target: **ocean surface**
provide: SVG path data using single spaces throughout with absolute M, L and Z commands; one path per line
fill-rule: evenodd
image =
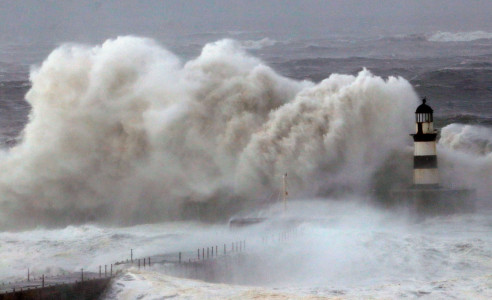
M 142 257 L 177 251 L 192 251 L 196 248 L 246 239 L 252 259 L 234 270 L 235 278 L 226 283 L 213 283 L 169 276 L 159 264 L 148 270 L 129 269 L 114 281 L 105 299 L 366 299 L 491 299 L 492 290 L 492 32 L 435 32 L 407 35 L 362 37 L 333 35 L 317 39 L 291 38 L 263 32 L 211 32 L 158 41 L 127 37 L 86 45 L 0 44 L 0 206 L 0 282 L 23 279 L 29 267 L 33 274 L 56 274 L 86 270 L 128 258 L 130 249 Z M 435 126 L 441 131 L 438 152 L 443 185 L 476 189 L 478 197 L 474 213 L 416 218 L 407 212 L 388 210 L 375 205 L 369 194 L 380 185 L 400 186 L 411 178 L 413 112 L 423 96 L 435 110 Z M 270 197 L 282 183 L 272 179 L 287 168 L 293 201 L 287 214 L 306 219 L 295 225 L 301 234 L 287 242 L 265 245 L 261 238 L 276 232 L 269 222 L 233 231 L 227 225 L 228 213 L 210 222 L 183 221 L 175 208 L 182 200 L 241 199 Z M 255 216 L 268 215 L 272 221 L 285 213 L 262 202 Z

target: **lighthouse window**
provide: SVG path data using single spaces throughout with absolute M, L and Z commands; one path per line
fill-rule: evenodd
M 418 123 L 427 122 L 431 122 L 433 121 L 432 114 L 428 113 L 423 113 L 425 114 L 416 114 L 416 120 Z

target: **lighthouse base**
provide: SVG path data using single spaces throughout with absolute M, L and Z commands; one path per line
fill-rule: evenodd
M 453 189 L 441 188 L 411 188 L 391 191 L 390 196 L 395 204 L 399 207 L 403 207 L 411 211 L 419 213 L 436 214 L 447 214 L 471 212 L 474 212 L 475 195 L 475 191 L 468 189 Z

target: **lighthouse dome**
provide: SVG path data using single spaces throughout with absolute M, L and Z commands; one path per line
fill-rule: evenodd
M 422 101 L 422 104 L 418 106 L 415 113 L 420 114 L 431 114 L 433 113 L 433 109 L 429 106 L 426 103 L 426 99 L 425 97 Z

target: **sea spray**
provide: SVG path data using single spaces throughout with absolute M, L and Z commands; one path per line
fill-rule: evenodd
M 152 40 L 134 37 L 121 37 L 96 46 L 64 45 L 53 51 L 43 64 L 31 72 L 32 88 L 25 97 L 32 109 L 20 143 L 2 156 L 0 182 L 5 225 L 62 224 L 91 221 L 142 222 L 180 218 L 179 208 L 183 201 L 206 201 L 223 197 L 229 201 L 252 200 L 265 197 L 278 189 L 281 174 L 289 172 L 289 188 L 292 195 L 306 196 L 344 191 L 364 193 L 372 189 L 376 175 L 402 153 L 410 153 L 411 139 L 407 136 L 413 129 L 413 112 L 419 100 L 408 80 L 398 77 L 381 78 L 364 69 L 356 75 L 333 75 L 319 83 L 292 80 L 279 75 L 260 60 L 250 55 L 235 41 L 223 40 L 205 45 L 200 56 L 185 63 Z M 395 177 L 403 167 L 397 166 L 382 177 Z

